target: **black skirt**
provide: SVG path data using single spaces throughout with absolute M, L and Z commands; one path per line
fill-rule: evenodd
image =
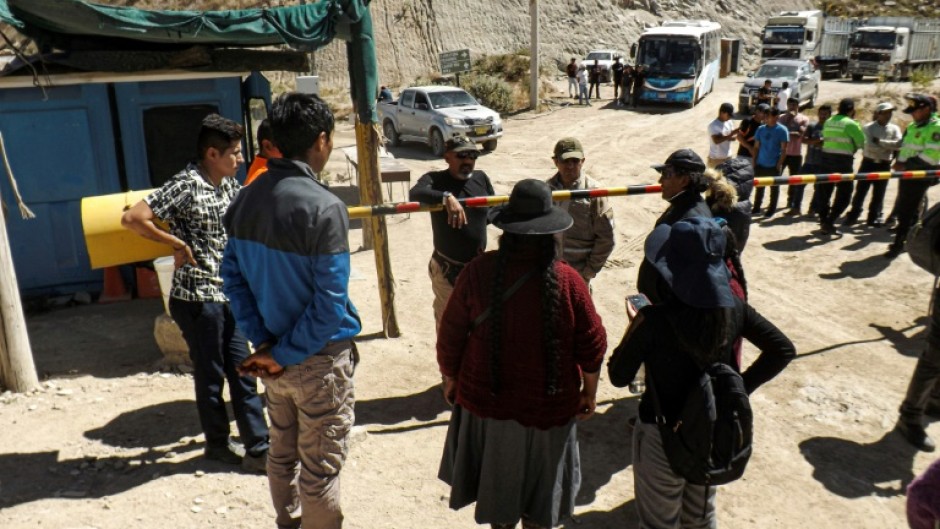
M 450 421 L 438 477 L 451 486 L 450 507 L 456 510 L 476 502 L 475 521 L 481 524 L 503 524 L 516 523 L 523 517 L 543 527 L 553 527 L 572 515 L 581 481 L 580 462 L 575 419 L 566 425 L 545 430 L 523 426 L 513 420 L 498 420 L 479 417 L 455 405 Z

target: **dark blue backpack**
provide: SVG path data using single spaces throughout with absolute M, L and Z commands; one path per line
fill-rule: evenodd
M 692 484 L 710 486 L 728 483 L 742 477 L 752 451 L 753 417 L 748 396 L 741 375 L 730 366 L 723 363 L 714 363 L 703 370 L 693 386 L 689 390 L 682 409 L 676 421 L 668 421 L 662 414 L 651 377 L 647 377 L 653 394 L 653 403 L 665 453 L 673 471 Z

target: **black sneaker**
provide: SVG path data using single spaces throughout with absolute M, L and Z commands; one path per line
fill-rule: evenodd
M 229 443 L 225 445 L 207 445 L 204 452 L 204 457 L 207 459 L 235 465 L 242 464 L 244 452 L 244 449 L 239 445 L 233 443 Z
M 835 226 L 832 222 L 825 221 L 821 223 L 821 229 L 824 234 L 831 236 L 841 236 L 842 234 L 841 230 Z
M 887 259 L 893 259 L 899 256 L 903 252 L 903 248 L 902 246 L 891 244 L 888 250 L 884 255 Z
M 899 420 L 896 426 L 896 430 L 911 444 L 919 450 L 926 452 L 932 452 L 937 448 L 932 439 L 928 436 L 923 426 L 918 423 L 912 423 Z
M 858 223 L 859 216 L 855 215 L 848 215 L 843 222 L 843 226 L 850 227 Z

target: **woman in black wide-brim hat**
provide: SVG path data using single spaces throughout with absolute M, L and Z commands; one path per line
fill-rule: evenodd
M 560 260 L 555 235 L 572 225 L 570 214 L 552 205 L 550 188 L 544 182 L 528 179 L 516 183 L 507 206 L 492 211 L 491 222 L 503 230 L 499 250 L 488 252 L 473 260 L 460 275 L 441 321 L 437 345 L 438 362 L 444 379 L 444 396 L 453 407 L 439 477 L 451 486 L 450 505 L 455 510 L 476 502 L 475 521 L 497 528 L 513 528 L 521 520 L 524 528 L 553 527 L 572 514 L 581 479 L 575 421 L 593 415 L 598 377 L 606 347 L 606 334 L 583 279 L 573 268 Z

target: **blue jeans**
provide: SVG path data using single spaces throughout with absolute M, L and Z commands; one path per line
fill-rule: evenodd
M 230 427 L 223 394 L 224 383 L 227 379 L 236 422 L 242 442 L 249 453 L 256 454 L 268 449 L 269 435 L 255 378 L 237 374 L 237 367 L 249 354 L 246 339 L 236 327 L 234 318 L 228 303 L 192 302 L 170 298 L 170 314 L 178 325 L 189 348 L 193 369 L 197 409 L 207 445 L 226 446 L 229 439 Z
M 586 84 L 579 84 L 579 104 L 590 104 L 590 93 Z

